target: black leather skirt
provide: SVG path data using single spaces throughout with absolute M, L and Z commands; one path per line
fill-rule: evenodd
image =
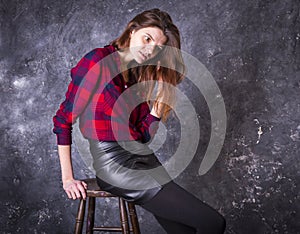
M 102 189 L 111 193 L 122 197 L 128 201 L 134 202 L 137 204 L 142 204 L 154 197 L 163 186 L 171 180 L 170 176 L 157 158 L 154 153 L 147 145 L 137 141 L 120 141 L 118 142 L 90 140 L 90 150 L 93 157 L 93 166 L 96 172 L 97 183 Z

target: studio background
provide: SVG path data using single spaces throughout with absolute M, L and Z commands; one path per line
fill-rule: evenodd
M 299 0 L 269 1 L 206 0 L 172 1 L 100 1 L 92 0 L 78 1 L 30 0 L 16 1 L 0 0 L 0 87 L 1 91 L 0 128 L 1 134 L 0 161 L 0 233 L 73 233 L 78 201 L 69 200 L 63 190 L 55 136 L 52 132 L 52 118 L 64 97 L 70 78 L 70 70 L 82 56 L 94 48 L 104 46 L 119 35 L 132 17 L 145 10 L 157 7 L 169 13 L 182 33 L 182 49 L 197 58 L 211 72 L 223 95 L 227 113 L 227 133 L 221 155 L 206 175 L 198 176 L 198 170 L 210 138 L 210 116 L 205 100 L 197 88 L 186 78 L 179 87 L 189 98 L 197 111 L 201 132 L 198 150 L 192 162 L 175 181 L 224 215 L 227 221 L 226 234 L 300 233 L 299 213 L 300 209 L 299 196 L 300 166 L 299 162 L 300 148 L 300 106 L 299 97 L 300 89 L 299 54 L 300 27 Z M 180 138 L 176 117 L 169 119 L 167 124 L 168 136 L 166 144 L 157 154 L 162 161 L 171 155 Z M 138 208 L 139 221 L 143 234 L 165 233 L 150 213 Z M 77 179 L 93 176 L 83 162 L 81 156 L 73 145 L 73 167 Z M 118 213 L 109 206 L 116 207 L 115 201 L 105 200 L 102 204 L 106 211 L 102 215 L 97 209 L 99 219 L 104 218 L 104 224 L 118 221 Z

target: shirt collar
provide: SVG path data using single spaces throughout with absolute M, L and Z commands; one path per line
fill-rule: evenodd
M 120 56 L 115 47 L 114 46 L 109 44 L 109 45 L 104 46 L 106 49 L 107 47 L 111 54 L 112 52 L 114 59 L 117 64 L 118 69 L 120 72 L 121 66 L 121 61 Z

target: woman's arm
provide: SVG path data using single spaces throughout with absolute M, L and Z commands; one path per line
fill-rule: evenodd
M 60 161 L 62 176 L 63 187 L 69 198 L 77 199 L 81 197 L 85 199 L 86 195 L 84 188 L 86 188 L 86 183 L 74 179 L 71 156 L 72 132 L 72 126 L 76 119 L 84 110 L 88 103 L 96 88 L 100 78 L 100 61 L 109 54 L 109 50 L 107 49 L 96 48 L 88 53 L 78 62 L 76 66 L 71 69 L 71 77 L 72 79 L 67 90 L 65 99 L 61 104 L 53 119 L 54 126 L 53 131 L 57 136 L 58 150 Z
M 78 199 L 76 198 L 81 198 L 86 199 L 86 194 L 85 189 L 87 188 L 87 184 L 85 182 L 77 180 L 74 179 L 73 172 L 71 154 L 71 146 L 69 145 L 58 145 L 58 152 L 60 160 L 61 169 L 62 177 L 63 187 L 69 198 Z
M 156 133 L 159 126 L 159 122 L 161 118 L 162 109 L 163 107 L 163 103 L 158 101 L 158 105 L 153 105 L 151 110 L 151 112 L 148 104 L 143 103 L 140 108 L 140 119 L 138 122 L 135 127 L 141 132 L 143 137 L 142 142 L 148 142 Z M 159 82 L 158 90 L 160 90 L 162 85 Z
M 163 104 L 160 102 L 158 102 L 158 106 L 156 107 L 159 109 L 157 109 L 153 106 L 150 113 L 155 116 L 159 118 L 161 118 L 161 111 L 163 107 Z M 162 78 L 158 78 L 158 85 L 157 94 L 159 94 L 160 93 L 163 86 L 163 82 Z M 157 71 L 158 70 L 160 69 L 160 61 L 158 61 Z

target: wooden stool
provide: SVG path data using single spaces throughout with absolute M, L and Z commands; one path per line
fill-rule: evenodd
M 88 204 L 88 210 L 86 228 L 86 233 L 92 234 L 94 230 L 95 231 L 100 231 L 121 232 L 124 234 L 134 233 L 135 234 L 140 234 L 139 224 L 138 221 L 135 206 L 133 203 L 125 201 L 125 200 L 108 192 L 101 190 L 98 185 L 95 177 L 91 179 L 84 179 L 88 186 L 87 191 L 86 189 Z M 115 227 L 103 227 L 105 226 L 98 227 L 94 227 L 95 205 L 95 198 L 98 197 L 103 198 L 110 197 L 114 197 L 118 198 L 119 202 L 119 207 L 121 226 Z M 80 199 L 76 220 L 75 229 L 75 234 L 81 234 L 82 232 L 83 225 L 85 213 L 86 200 Z M 131 227 L 129 226 L 128 217 L 128 212 L 130 219 L 131 223 Z M 126 210 L 128 206 L 128 211 Z

